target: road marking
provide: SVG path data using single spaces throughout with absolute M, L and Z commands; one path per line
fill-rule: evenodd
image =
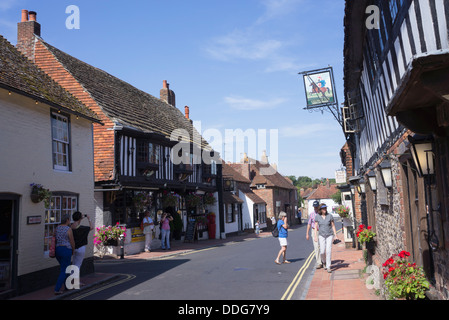
M 114 282 L 108 285 L 102 286 L 99 288 L 95 290 L 89 291 L 86 293 L 73 298 L 72 300 L 80 300 L 89 296 L 97 293 L 110 288 L 121 284 L 129 281 L 135 278 L 136 278 L 136 276 L 131 274 L 122 274 L 122 276 L 125 276 L 125 279 L 120 280 L 116 282 Z
M 305 272 L 309 266 L 315 255 L 315 252 L 312 252 L 307 259 L 303 266 L 302 266 L 282 297 L 281 300 L 290 300 L 297 287 L 301 281 Z

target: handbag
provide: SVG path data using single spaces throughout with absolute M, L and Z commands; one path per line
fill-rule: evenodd
M 272 233 L 273 237 L 278 238 L 279 236 L 279 230 L 276 224 L 272 230 Z
M 53 235 L 50 240 L 49 255 L 50 258 L 55 258 L 56 256 L 55 252 L 56 248 L 56 237 L 57 236 Z

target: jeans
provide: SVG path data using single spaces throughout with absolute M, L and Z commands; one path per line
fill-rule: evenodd
M 162 249 L 170 249 L 170 230 L 161 229 L 161 245 Z
M 60 264 L 60 274 L 59 274 L 55 288 L 55 292 L 60 291 L 62 286 L 65 282 L 68 275 L 66 272 L 67 267 L 71 264 L 72 252 L 72 250 L 64 246 L 57 246 L 55 251 L 57 260 Z
M 321 259 L 322 261 L 326 261 L 326 268 L 329 269 L 331 265 L 332 244 L 333 240 L 333 236 L 324 237 L 320 235 L 319 236 L 319 240 Z

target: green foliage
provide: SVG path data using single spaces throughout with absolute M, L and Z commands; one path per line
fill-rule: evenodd
M 422 267 L 418 267 L 415 263 L 406 262 L 406 258 L 410 256 L 409 252 L 403 251 L 392 256 L 383 264 L 383 273 L 386 287 L 389 293 L 389 299 L 403 299 L 412 300 L 425 299 L 425 294 L 427 290 L 429 290 L 430 285 L 426 278 Z

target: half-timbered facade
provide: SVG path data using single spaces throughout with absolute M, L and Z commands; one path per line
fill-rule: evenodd
M 380 266 L 391 255 L 405 249 L 411 252 L 413 260 L 424 267 L 427 275 L 436 288 L 435 297 L 449 298 L 448 284 L 449 280 L 448 256 L 449 248 L 449 204 L 448 200 L 449 190 L 447 181 L 449 162 L 448 126 L 449 72 L 449 2 L 437 0 L 392 0 L 386 1 L 346 0 L 345 25 L 344 67 L 346 100 L 343 110 L 348 147 L 345 152 L 353 158 L 353 176 L 351 182 L 365 185 L 365 191 L 358 195 L 357 222 L 372 225 L 377 234 L 377 247 L 373 262 Z M 418 139 L 425 138 L 433 144 L 432 150 L 427 150 L 428 163 L 435 164 L 435 171 L 431 174 L 421 173 L 412 150 Z M 386 180 L 382 178 L 382 172 L 387 173 Z
M 159 99 L 140 90 L 122 80 L 71 56 L 44 41 L 40 36 L 40 26 L 35 20 L 19 22 L 17 47 L 52 78 L 98 114 L 105 126 L 94 126 L 94 143 L 95 195 L 97 206 L 97 226 L 121 224 L 129 228 L 125 242 L 125 255 L 144 250 L 143 246 L 140 223 L 144 209 L 150 209 L 154 220 L 158 220 L 156 213 L 163 209 L 182 221 L 185 229 L 187 220 L 194 216 L 205 214 L 209 211 L 216 211 L 217 207 L 200 204 L 190 207 L 185 197 L 190 194 L 217 193 L 217 161 L 203 161 L 203 155 L 207 153 L 207 159 L 214 159 L 215 155 L 207 143 L 195 129 L 188 115 L 181 112 L 175 105 L 175 96 L 168 83 L 164 80 Z M 175 201 L 163 201 L 168 194 L 175 196 Z M 157 241 L 153 241 L 153 245 L 157 247 Z

